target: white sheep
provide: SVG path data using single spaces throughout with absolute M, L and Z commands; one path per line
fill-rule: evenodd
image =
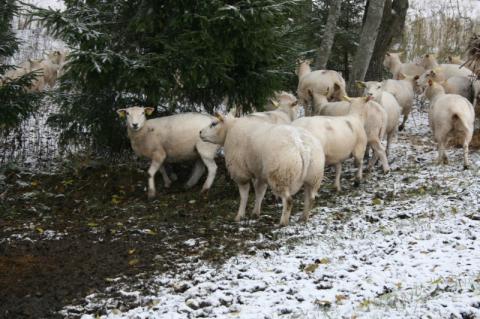
M 320 140 L 325 156 L 325 165 L 335 165 L 336 175 L 334 185 L 337 191 L 341 191 L 340 179 L 342 168 L 342 162 L 352 155 L 358 168 L 356 175 L 356 182 L 360 183 L 362 179 L 363 165 L 363 159 L 367 144 L 367 136 L 364 128 L 367 116 L 367 106 L 368 98 L 354 98 L 351 103 L 349 115 L 341 116 L 322 116 L 302 117 L 291 123 L 296 127 L 301 127 L 307 130 Z
M 43 91 L 45 84 L 48 84 L 52 89 L 55 84 L 58 75 L 58 71 L 60 67 L 60 65 L 53 63 L 48 59 L 43 59 L 41 60 L 30 60 L 31 71 L 38 71 L 41 75 L 37 76 L 37 79 L 33 81 L 31 89 L 34 91 Z
M 270 100 L 271 105 L 266 106 L 266 108 L 274 110 L 263 112 L 257 112 L 246 115 L 249 117 L 265 121 L 274 124 L 287 124 L 295 120 L 298 116 L 299 106 L 297 100 L 295 96 L 289 93 L 283 91 L 275 93 L 275 98 Z
M 388 117 L 387 111 L 379 104 L 374 101 L 369 101 L 367 104 L 367 110 L 364 127 L 367 138 L 367 146 L 371 146 L 374 151 L 374 155 L 369 162 L 368 169 L 372 169 L 378 158 L 380 158 L 385 174 L 390 170 L 387 159 L 387 149 L 385 149 L 381 143 L 381 141 L 384 137 L 387 131 Z M 316 109 L 320 109 L 318 115 L 327 116 L 346 116 L 350 111 L 350 102 L 345 101 L 333 102 L 327 102 L 321 97 L 314 97 L 314 100 L 317 105 Z M 321 100 L 323 104 L 319 107 L 317 100 Z
M 465 65 L 463 64 L 465 64 L 465 60 L 464 62 L 459 56 L 448 56 L 448 60 L 449 64 Z
M 200 139 L 199 133 L 202 128 L 211 123 L 213 117 L 208 115 L 196 113 L 186 113 L 147 120 L 145 116 L 154 112 L 154 108 L 131 107 L 117 110 L 118 114 L 122 117 L 126 117 L 128 135 L 132 148 L 137 155 L 146 157 L 152 160 L 148 173 L 148 198 L 155 198 L 156 192 L 154 178 L 157 171 L 160 170 L 166 188 L 170 187 L 171 181 L 167 174 L 163 164 L 196 160 L 191 176 L 184 186 L 190 188 L 196 184 L 203 174 L 206 166 L 208 171 L 208 175 L 201 192 L 207 191 L 211 186 L 215 178 L 217 167 L 214 159 L 219 147 L 213 144 L 204 142 Z
M 230 115 L 225 116 L 217 115 L 218 118 L 200 132 L 200 136 L 204 141 L 224 146 L 226 166 L 232 179 L 237 183 L 240 195 L 240 204 L 235 220 L 239 221 L 244 217 L 250 188 L 250 182 L 253 182 L 255 191 L 255 205 L 253 211 L 257 216 L 260 214 L 262 201 L 268 185 L 272 189 L 273 193 L 282 198 L 283 207 L 280 225 L 284 226 L 288 224 L 293 202 L 292 197 L 303 185 L 305 194 L 302 220 L 307 221 L 315 197 L 322 182 L 325 161 L 325 157 L 320 143 L 307 131 L 287 125 L 276 125 L 252 119 L 247 117 L 235 118 Z
M 433 80 L 443 86 L 447 94 L 457 94 L 462 96 L 470 100 L 472 99 L 472 83 L 469 77 L 463 76 L 453 76 L 447 79 L 444 72 L 437 68 L 437 70 L 429 70 L 425 72 L 421 75 L 417 81 L 418 85 L 424 87 L 427 85 L 429 79 Z
M 341 75 L 338 72 L 330 70 L 317 70 L 304 75 L 299 81 L 297 92 L 299 103 L 304 107 L 306 115 L 311 115 L 313 112 L 313 108 L 311 98 L 312 94 L 320 94 L 325 96 L 330 101 L 340 101 L 346 94 L 346 86 L 345 81 Z
M 474 126 L 474 110 L 472 104 L 462 96 L 454 94 L 446 94 L 443 87 L 430 79 L 425 89 L 425 96 L 430 100 L 429 123 L 433 133 L 434 139 L 438 144 L 438 163 L 448 164 L 448 160 L 445 149 L 449 136 L 453 133 L 463 138 L 464 162 L 464 167 L 466 170 L 469 166 L 469 144 L 472 138 Z
M 400 118 L 401 108 L 397 100 L 390 92 L 384 91 L 382 83 L 377 81 L 366 81 L 368 82 L 357 81 L 358 85 L 364 89 L 364 95 L 372 96 L 376 102 L 377 102 L 383 107 L 386 112 L 387 116 L 386 133 L 387 139 L 387 143 L 385 152 L 388 156 L 389 151 L 392 141 L 397 134 L 398 128 L 398 123 Z
M 400 73 L 408 76 L 412 76 L 421 75 L 425 70 L 421 65 L 414 63 L 402 63 L 400 59 L 400 54 L 402 53 L 398 53 L 386 52 L 383 63 L 384 67 L 388 69 L 393 76 L 393 79 L 400 80 Z
M 297 66 L 296 73 L 298 77 L 298 81 L 299 80 L 304 76 L 307 74 L 312 72 L 311 68 L 310 66 L 313 61 L 311 59 L 308 59 L 304 60 L 298 60 L 297 63 L 298 64 Z
M 446 80 L 454 76 L 458 76 L 473 77 L 474 73 L 469 69 L 465 67 L 461 67 L 460 65 L 456 64 L 438 64 L 436 57 L 432 54 L 425 54 L 422 58 L 420 64 L 424 67 L 425 71 L 434 70 L 438 73 L 442 73 L 442 77 Z

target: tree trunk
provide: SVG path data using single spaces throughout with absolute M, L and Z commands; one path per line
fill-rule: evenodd
M 366 80 L 373 80 L 380 81 L 383 79 L 384 71 L 383 61 L 385 55 L 391 46 L 394 40 L 399 38 L 403 32 L 406 16 L 409 5 L 408 0 L 386 0 L 383 16 L 373 53 L 368 70 L 365 77 Z
M 327 21 L 324 30 L 321 44 L 319 48 L 317 53 L 316 62 L 315 66 L 317 70 L 325 69 L 330 55 L 336 32 L 336 28 L 337 24 L 341 11 L 341 7 L 342 1 L 338 0 L 339 1 L 332 0 L 330 2 L 330 6 Z
M 351 76 L 349 80 L 349 94 L 353 96 L 357 95 L 355 88 L 355 81 L 359 80 L 363 81 L 372 56 L 380 25 L 382 18 L 384 6 L 386 0 L 369 0 L 366 10 L 366 16 L 364 25 L 363 25 L 359 43 L 353 62 Z

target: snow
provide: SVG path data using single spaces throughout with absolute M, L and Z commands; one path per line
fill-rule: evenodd
M 100 318 L 280 318 L 462 318 L 468 315 L 472 318 L 480 316 L 480 243 L 478 239 L 479 216 L 480 154 L 476 151 L 471 151 L 473 166 L 470 170 L 462 170 L 462 149 L 448 150 L 451 164 L 447 166 L 432 165 L 437 154 L 431 139 L 426 112 L 415 112 L 393 147 L 392 171 L 387 177 L 378 172 L 367 174 L 362 188 L 335 196 L 329 191 L 321 192 L 326 204 L 318 206 L 308 224 L 300 224 L 294 217 L 290 226 L 276 230 L 281 248 L 277 250 L 257 250 L 255 256 L 242 255 L 231 258 L 220 267 L 202 262 L 190 262 L 179 272 L 154 276 L 148 280 L 153 290 L 146 294 L 126 286 L 113 286 L 102 293 L 87 296 L 84 307 L 72 305 L 64 308 L 61 314 L 68 315 L 70 309 L 84 314 L 82 318 L 95 318 L 87 310 L 94 309 L 107 312 Z M 121 291 L 135 296 L 135 303 L 126 308 L 116 309 L 114 299 L 108 296 L 113 291 Z M 185 241 L 186 246 L 194 243 L 194 238 Z M 259 241 L 267 240 L 261 235 Z

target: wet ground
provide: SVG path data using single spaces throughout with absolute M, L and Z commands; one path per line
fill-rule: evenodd
M 237 207 L 237 188 L 225 175 L 225 169 L 221 167 L 213 187 L 207 196 L 199 195 L 201 183 L 192 190 L 183 190 L 181 181 L 186 179 L 186 167 L 174 167 L 180 178 L 168 191 L 159 186 L 159 194 L 156 200 L 148 202 L 145 191 L 146 183 L 145 164 L 118 165 L 112 166 L 102 162 L 86 160 L 75 160 L 72 165 L 55 172 L 26 172 L 13 165 L 1 168 L 0 173 L 0 317 L 11 318 L 40 318 L 61 317 L 57 313 L 65 304 L 75 304 L 91 293 L 99 292 L 119 278 L 123 281 L 166 271 L 173 272 L 181 269 L 181 263 L 198 259 L 219 263 L 240 252 L 246 252 L 256 246 L 255 239 L 259 236 L 267 237 L 280 216 L 273 213 L 277 204 L 275 198 L 266 196 L 265 213 L 260 221 L 250 225 L 248 220 L 240 227 L 232 221 Z M 257 244 L 263 246 L 275 246 L 274 239 Z M 158 175 L 157 186 L 162 183 Z

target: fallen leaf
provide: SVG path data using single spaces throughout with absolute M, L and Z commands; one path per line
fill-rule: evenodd
M 335 296 L 336 302 L 337 304 L 341 304 L 343 301 L 348 299 L 349 298 L 345 295 L 337 295 Z
M 128 249 L 128 254 L 131 255 L 136 252 L 136 249 L 130 249 L 129 251 Z
M 94 222 L 90 222 L 86 224 L 88 225 L 86 226 L 93 227 L 91 228 L 96 227 L 98 226 L 98 224 Z
M 40 227 L 36 227 L 35 229 L 39 234 L 43 234 L 44 232 L 44 230 Z
M 138 264 L 140 262 L 139 259 L 133 259 L 128 262 L 128 263 L 130 266 L 134 266 Z
M 315 271 L 319 266 L 319 264 L 317 263 L 312 263 L 314 264 L 310 264 L 306 266 L 305 265 L 304 271 L 307 273 L 311 273 L 315 272 Z

